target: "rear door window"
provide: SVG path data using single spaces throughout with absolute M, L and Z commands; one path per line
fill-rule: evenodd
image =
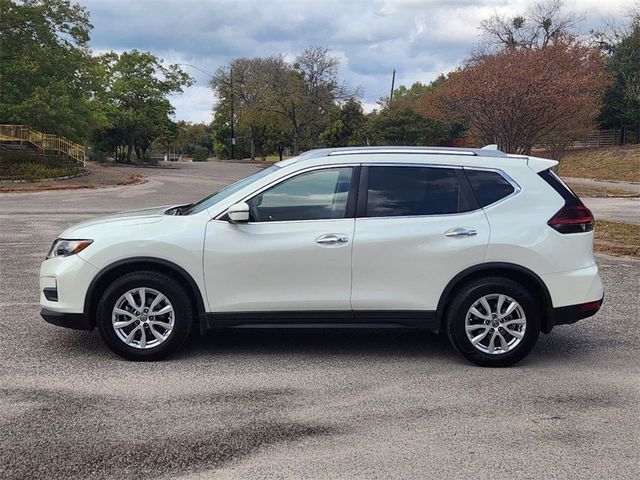
M 499 172 L 481 170 L 465 169 L 465 172 L 480 205 L 482 207 L 490 205 L 512 194 L 515 190 L 514 186 L 504 177 Z
M 367 193 L 365 216 L 370 217 L 401 216 L 412 216 L 454 214 L 471 210 L 470 206 L 459 179 L 460 169 L 433 167 L 394 166 L 370 166 L 368 170 Z

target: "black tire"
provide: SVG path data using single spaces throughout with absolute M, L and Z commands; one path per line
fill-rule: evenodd
M 193 316 L 192 307 L 187 292 L 175 279 L 167 275 L 153 271 L 138 271 L 121 276 L 108 286 L 99 301 L 96 321 L 98 329 L 103 340 L 112 351 L 126 359 L 140 361 L 152 361 L 159 360 L 177 351 L 188 338 L 193 325 Z M 136 348 L 125 343 L 116 333 L 112 324 L 112 311 L 119 298 L 130 290 L 143 287 L 150 288 L 159 292 L 167 298 L 173 307 L 174 325 L 165 341 L 154 347 L 145 349 Z
M 445 327 L 449 340 L 457 351 L 471 362 L 481 366 L 490 367 L 505 367 L 515 364 L 526 356 L 534 346 L 538 338 L 540 330 L 540 310 L 534 297 L 525 287 L 518 283 L 509 279 L 501 277 L 486 277 L 471 282 L 458 289 L 448 307 L 445 320 Z M 492 354 L 481 351 L 473 345 L 467 335 L 465 327 L 465 321 L 467 313 L 474 304 L 486 295 L 502 294 L 512 298 L 520 305 L 526 318 L 526 327 L 524 335 L 518 344 L 508 351 L 497 354 Z

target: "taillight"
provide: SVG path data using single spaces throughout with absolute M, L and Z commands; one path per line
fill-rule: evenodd
M 590 210 L 581 203 L 574 205 L 566 205 L 554 215 L 547 223 L 558 232 L 565 234 L 587 232 L 593 230 L 594 224 L 594 219 Z

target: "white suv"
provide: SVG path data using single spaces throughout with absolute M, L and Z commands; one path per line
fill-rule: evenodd
M 454 347 L 471 362 L 487 366 L 506 366 L 521 360 L 533 347 L 540 332 L 549 333 L 555 325 L 571 323 L 594 314 L 602 305 L 603 289 L 593 254 L 593 215 L 550 169 L 558 162 L 534 157 L 508 155 L 494 149 L 465 149 L 388 147 L 314 150 L 259 171 L 194 204 L 140 210 L 87 221 L 65 230 L 53 245 L 40 273 L 42 317 L 56 325 L 89 330 L 97 326 L 104 341 L 115 353 L 132 360 L 157 360 L 178 349 L 194 330 L 200 332 L 219 327 L 317 325 L 407 326 L 446 332 Z

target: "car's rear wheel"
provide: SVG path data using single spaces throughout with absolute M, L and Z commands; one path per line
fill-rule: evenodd
M 540 313 L 534 297 L 524 286 L 507 278 L 497 277 L 488 277 L 473 281 L 460 288 L 452 300 L 447 311 L 446 324 L 447 335 L 455 349 L 473 363 L 483 366 L 502 367 L 511 365 L 519 361 L 529 353 L 537 341 L 540 329 Z
M 181 347 L 189 335 L 192 325 L 192 310 L 187 294 L 179 283 L 171 277 L 158 272 L 148 271 L 141 271 L 127 274 L 115 280 L 105 291 L 100 300 L 97 311 L 97 325 L 102 338 L 110 349 L 122 357 L 132 360 L 158 360 L 174 352 Z

